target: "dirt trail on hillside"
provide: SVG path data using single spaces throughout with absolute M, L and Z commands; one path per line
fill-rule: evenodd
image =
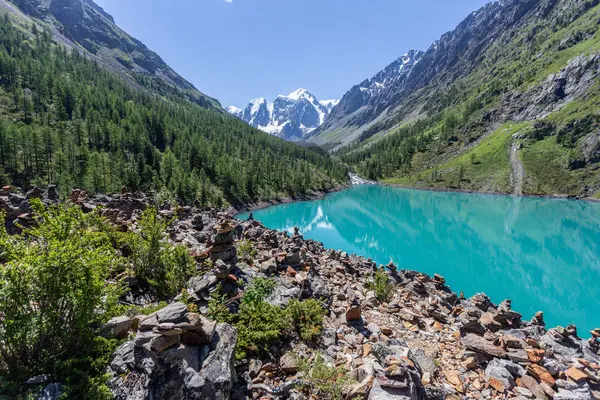
M 518 145 L 514 139 L 511 145 L 509 158 L 511 166 L 511 182 L 513 186 L 513 195 L 520 196 L 523 194 L 522 190 L 524 178 L 524 169 L 522 164 L 518 156 Z

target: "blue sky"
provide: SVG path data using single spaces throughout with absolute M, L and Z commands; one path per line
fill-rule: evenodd
M 264 97 L 271 100 L 279 94 L 287 94 L 301 87 L 308 89 L 320 100 L 339 98 L 354 85 L 373 75 L 410 49 L 425 50 L 442 34 L 452 29 L 471 12 L 486 4 L 486 0 L 278 0 L 94 0 L 115 18 L 118 25 L 159 54 L 169 65 L 203 92 L 220 100 L 223 105 L 245 106 L 251 98 Z

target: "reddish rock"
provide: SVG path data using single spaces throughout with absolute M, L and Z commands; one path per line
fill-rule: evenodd
M 572 367 L 565 371 L 565 373 L 569 378 L 578 383 L 585 381 L 588 379 L 588 375 L 584 372 L 574 367 Z
M 535 364 L 533 364 L 527 367 L 527 371 L 533 376 L 537 378 L 541 381 L 548 383 L 550 386 L 554 386 L 555 382 L 555 380 L 549 372 L 542 366 Z

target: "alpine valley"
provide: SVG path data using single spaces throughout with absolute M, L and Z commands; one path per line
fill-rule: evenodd
M 377 31 L 378 44 L 393 47 L 397 60 L 352 88 L 339 100 L 319 100 L 304 88 L 275 99 L 254 99 L 243 109 L 226 107 L 182 77 L 158 55 L 118 26 L 112 16 L 92 0 L 0 0 L 0 399 L 185 400 L 486 400 L 491 399 L 600 400 L 600 203 L 546 197 L 600 198 L 600 0 L 499 0 L 482 7 L 425 50 L 395 49 L 397 43 Z M 182 2 L 215 18 L 214 10 L 237 11 L 234 35 L 258 23 L 236 7 L 245 0 L 141 1 L 144 11 L 124 0 L 112 2 L 115 10 L 133 12 L 135 23 L 149 24 L 141 10 L 178 24 L 171 33 L 149 26 L 159 35 L 179 33 Z M 229 29 L 217 19 L 218 33 L 194 24 L 194 45 L 183 50 L 207 53 L 207 40 L 232 55 L 241 47 L 218 36 Z M 390 13 L 401 25 L 404 6 L 427 7 L 420 2 L 342 2 L 362 24 L 366 17 L 353 3 Z M 332 28 L 360 29 L 322 1 L 314 12 Z M 257 41 L 247 49 L 262 62 L 270 62 L 280 47 Z M 279 20 L 298 30 L 308 49 L 318 41 L 306 39 L 311 20 L 293 21 L 290 15 Z M 248 2 L 260 12 L 307 1 Z M 306 59 L 285 32 L 277 32 L 296 56 L 284 63 Z M 312 28 L 320 44 L 335 46 L 335 40 Z M 442 12 L 463 2 L 436 0 Z M 492 196 L 452 191 L 510 194 Z M 361 56 L 365 49 L 347 40 Z M 371 180 L 409 188 L 387 187 Z
M 302 139 L 311 133 L 322 124 L 330 114 L 333 108 L 338 104 L 339 100 L 330 100 L 318 101 L 315 96 L 305 89 L 299 89 L 286 96 L 280 95 L 273 102 L 269 102 L 263 98 L 252 99 L 244 110 L 231 106 L 226 107 L 227 111 L 254 127 L 273 135 L 289 140 L 297 141 Z

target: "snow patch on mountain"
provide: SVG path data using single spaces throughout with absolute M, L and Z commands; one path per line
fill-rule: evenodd
M 240 118 L 243 112 L 243 110 L 237 107 L 233 106 L 226 106 L 225 109 L 227 112 L 239 118 Z
M 306 89 L 300 88 L 287 95 L 279 95 L 272 103 L 261 97 L 251 100 L 244 110 L 231 106 L 224 108 L 230 113 L 259 129 L 273 135 L 289 140 L 300 140 L 320 126 L 339 102 L 339 100 L 330 100 L 320 101 Z

